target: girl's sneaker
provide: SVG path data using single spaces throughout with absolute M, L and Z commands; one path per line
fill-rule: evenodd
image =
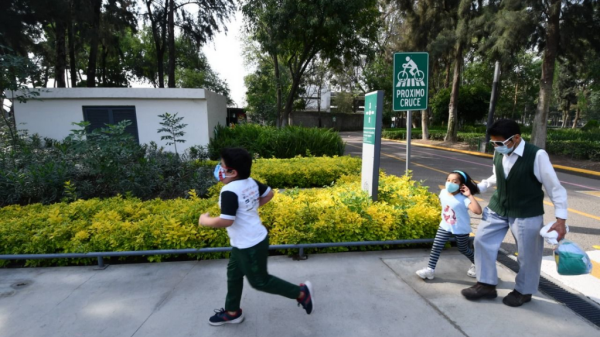
M 218 310 L 214 310 L 216 314 L 209 318 L 209 324 L 215 326 L 226 324 L 236 324 L 241 323 L 244 319 L 244 317 L 242 309 L 239 309 L 235 315 L 230 315 L 227 311 L 223 309 Z
M 417 271 L 416 274 L 423 279 L 427 279 L 431 280 L 434 279 L 435 270 L 430 268 L 431 267 L 426 267 L 422 269 Z
M 476 266 L 473 264 L 472 264 L 467 273 L 468 276 L 474 278 L 476 278 Z

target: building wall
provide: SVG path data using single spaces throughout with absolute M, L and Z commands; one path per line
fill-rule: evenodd
M 206 104 L 208 132 L 209 133 L 203 134 L 204 139 L 206 143 L 204 144 L 208 144 L 209 139 L 213 136 L 213 130 L 218 124 L 222 125 L 226 125 L 227 115 L 227 102 L 225 96 L 208 91 L 206 91 L 206 98 L 207 96 Z
M 70 135 L 70 130 L 74 129 L 73 122 L 80 122 L 84 120 L 83 106 L 135 106 L 140 144 L 153 141 L 169 150 L 173 150 L 173 146 L 167 146 L 165 141 L 160 140 L 161 134 L 157 133 L 162 120 L 158 115 L 168 112 L 185 118 L 181 122 L 188 124 L 184 130 L 186 133 L 183 137 L 187 142 L 178 144 L 178 151 L 182 151 L 193 145 L 207 145 L 212 134 L 212 130 L 218 123 L 225 124 L 226 112 L 226 100 L 223 96 L 201 89 L 143 89 L 121 88 L 63 88 L 59 89 L 45 89 L 37 99 L 15 104 L 15 118 L 19 129 L 26 129 L 31 134 L 37 133 L 41 136 L 61 140 Z

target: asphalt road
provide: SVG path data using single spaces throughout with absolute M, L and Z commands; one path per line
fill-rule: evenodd
M 584 176 L 567 172 L 556 171 L 559 179 L 567 190 L 569 207 L 567 223 L 571 229 L 567 237 L 578 244 L 586 251 L 595 250 L 594 246 L 600 246 L 600 177 Z M 488 158 L 441 150 L 415 146 L 413 144 L 412 149 L 410 169 L 415 180 L 421 181 L 423 185 L 428 186 L 432 192 L 439 193 L 441 186 L 445 184 L 448 172 L 457 169 L 466 171 L 477 181 L 487 178 L 492 175 L 492 160 Z M 405 175 L 406 143 L 382 140 L 380 166 L 387 174 L 400 175 Z M 355 156 L 362 156 L 362 132 L 342 132 L 341 135 L 346 144 L 345 154 Z M 544 224 L 554 221 L 554 208 L 551 201 L 546 197 L 544 206 L 545 210 Z M 517 252 L 512 235 L 508 234 L 505 239 L 502 248 L 511 253 Z M 482 207 L 487 205 L 492 195 L 491 191 L 477 196 Z M 472 223 L 476 228 L 481 218 L 472 214 Z M 552 254 L 549 246 L 544 255 Z

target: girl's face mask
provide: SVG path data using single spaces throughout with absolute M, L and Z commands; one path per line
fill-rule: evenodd
M 459 190 L 460 187 L 459 184 L 454 183 L 450 182 L 446 182 L 445 186 L 447 191 L 450 193 L 453 193 Z
M 229 178 L 230 177 L 226 176 L 226 172 L 230 169 L 221 166 L 220 164 L 217 164 L 214 171 L 214 175 L 215 179 L 219 181 L 223 181 L 225 178 Z

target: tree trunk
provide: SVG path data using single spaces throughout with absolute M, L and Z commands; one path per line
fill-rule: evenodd
M 47 88 L 48 83 L 49 79 L 49 66 L 46 66 L 44 69 L 44 73 L 42 87 Z
M 69 20 L 67 30 L 68 34 L 69 56 L 70 71 L 71 83 L 71 87 L 76 87 L 77 83 L 77 72 L 75 56 L 75 45 L 73 28 L 72 15 Z
M 552 90 L 555 65 L 559 40 L 559 33 L 561 0 L 551 0 L 546 32 L 546 45 L 545 45 L 540 84 L 539 98 L 533 125 L 531 139 L 532 144 L 545 149 L 547 133 L 547 125 L 549 106 L 552 99 Z
M 155 44 L 157 60 L 157 68 L 159 84 L 159 88 L 164 88 L 164 57 L 165 47 L 167 36 L 167 32 L 166 31 L 167 27 L 168 0 L 165 0 L 164 15 L 158 18 L 154 17 L 152 11 L 152 1 L 146 0 L 145 2 L 147 7 L 148 13 L 151 23 L 151 27 L 153 39 Z
M 566 104 L 565 108 L 563 110 L 562 117 L 562 121 L 561 128 L 566 128 L 568 124 L 569 114 L 571 104 L 569 100 Z
M 168 44 L 169 52 L 168 85 L 169 88 L 175 88 L 175 53 L 174 18 L 174 10 L 175 12 L 174 0 L 168 0 L 169 5 L 168 8 Z
M 422 111 L 421 125 L 422 131 L 422 139 L 425 140 L 429 139 L 428 123 L 429 115 L 429 108 L 427 109 Z
M 56 40 L 56 55 L 55 72 L 56 86 L 59 88 L 65 88 L 66 86 L 65 73 L 67 61 L 66 60 L 66 56 L 67 52 L 65 43 L 66 28 L 64 22 L 57 21 L 55 26 Z
M 515 112 L 518 98 L 518 81 L 515 85 L 515 90 L 513 102 L 513 107 L 511 115 L 511 119 L 515 120 L 514 119 Z
M 290 120 L 291 115 L 293 107 L 293 103 L 294 97 L 300 82 L 300 76 L 294 76 L 292 80 L 292 85 L 286 101 L 285 107 L 283 112 L 282 121 L 282 127 L 284 127 L 292 124 Z
M 106 73 L 107 73 L 106 61 L 108 53 L 108 49 L 103 43 L 102 45 L 101 61 L 102 73 L 102 87 L 107 87 L 107 83 L 106 79 L 107 79 Z
M 460 82 L 460 75 L 463 57 L 462 53 L 463 51 L 463 46 L 462 42 L 458 42 L 457 45 L 454 63 L 454 72 L 452 86 L 452 90 L 450 98 L 448 123 L 447 132 L 445 139 L 445 141 L 453 143 L 457 141 L 458 116 L 458 112 L 457 108 L 459 92 Z
M 277 98 L 276 106 L 277 112 L 277 127 L 279 127 L 283 126 L 282 115 L 281 117 L 282 107 L 282 93 L 280 73 L 279 68 L 278 57 L 277 55 L 273 55 L 274 69 L 276 82 Z
M 579 120 L 581 112 L 581 109 L 578 107 L 576 110 L 575 118 L 574 118 L 573 122 L 572 129 L 576 129 L 577 128 L 577 124 Z
M 88 64 L 87 74 L 87 87 L 96 87 L 96 66 L 98 50 L 99 39 L 100 19 L 101 12 L 102 0 L 90 0 L 91 5 L 93 10 L 92 31 L 92 35 L 90 43 L 90 52 Z
M 448 58 L 446 66 L 446 74 L 444 84 L 444 88 L 448 88 L 450 84 L 450 77 L 451 63 L 449 59 L 450 58 Z

